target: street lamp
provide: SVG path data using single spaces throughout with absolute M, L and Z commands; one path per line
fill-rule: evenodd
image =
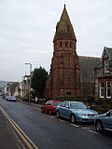
M 28 62 L 26 62 L 25 65 L 29 65 L 30 67 L 30 73 L 29 86 L 29 103 L 30 105 L 31 97 L 31 76 L 32 68 L 32 64 Z

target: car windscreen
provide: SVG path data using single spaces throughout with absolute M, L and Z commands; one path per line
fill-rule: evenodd
M 61 102 L 54 102 L 53 104 L 54 106 L 58 106 Z
M 70 103 L 71 110 L 72 109 L 87 109 L 87 106 L 82 103 Z

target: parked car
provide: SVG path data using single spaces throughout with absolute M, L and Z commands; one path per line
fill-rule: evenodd
M 50 100 L 46 102 L 41 108 L 41 112 L 44 113 L 44 112 L 47 113 L 52 114 L 56 114 L 56 110 L 57 104 L 58 106 L 61 102 L 58 100 Z
M 88 108 L 83 102 L 73 101 L 65 101 L 63 102 L 59 105 L 57 106 L 57 110 L 56 114 L 57 118 L 62 117 L 69 119 L 72 123 L 81 122 L 93 122 L 96 115 L 98 115 L 98 112 L 94 111 L 95 110 L 88 109 Z
M 98 133 L 102 133 L 105 131 L 103 130 L 112 131 L 112 108 L 111 110 L 104 114 L 101 114 L 95 118 L 95 122 L 94 125 L 95 123 L 95 128 Z
M 17 98 L 14 96 L 7 96 L 4 98 L 8 101 L 17 101 Z
M 10 96 L 10 101 L 15 101 L 16 103 L 17 99 L 15 96 L 14 96 Z
M 6 95 L 8 96 L 5 96 L 5 100 L 10 101 L 10 96 Z

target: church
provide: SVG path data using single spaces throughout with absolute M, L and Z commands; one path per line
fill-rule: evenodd
M 54 49 L 50 67 L 50 72 L 46 87 L 46 92 L 45 94 L 46 98 L 52 98 L 50 99 L 61 97 L 79 97 L 90 96 L 94 96 L 94 73 L 93 71 L 95 66 L 99 63 L 100 59 L 98 58 L 79 56 L 77 54 L 77 48 L 76 50 L 77 44 L 77 39 L 71 22 L 66 8 L 66 5 L 64 5 L 64 8 L 60 19 L 56 26 L 56 30 L 53 41 L 53 45 Z

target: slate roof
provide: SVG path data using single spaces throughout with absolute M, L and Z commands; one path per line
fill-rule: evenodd
M 104 50 L 106 50 L 111 58 L 112 58 L 112 48 L 106 47 L 104 47 Z
M 94 69 L 100 62 L 101 61 L 100 58 L 94 57 L 79 56 L 79 60 L 80 70 L 80 78 L 81 82 L 85 81 L 83 82 L 93 83 L 94 81 Z

